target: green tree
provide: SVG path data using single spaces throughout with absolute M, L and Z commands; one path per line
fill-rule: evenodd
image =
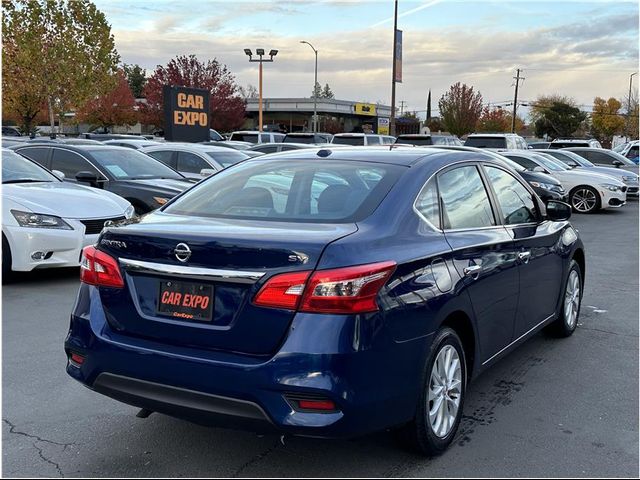
M 473 88 L 459 82 L 450 87 L 449 91 L 442 96 L 438 103 L 443 125 L 451 133 L 458 136 L 462 136 L 469 133 L 474 132 L 477 123 L 482 113 L 482 96 L 480 92 L 474 92 Z
M 88 0 L 3 0 L 3 104 L 15 110 L 20 109 L 19 114 L 25 123 L 34 110 L 34 105 L 47 104 L 51 126 L 53 132 L 56 114 L 60 115 L 96 96 L 106 93 L 112 88 L 119 59 L 109 25 L 104 15 Z
M 322 98 L 322 95 L 323 93 L 321 85 L 318 83 L 316 83 L 312 92 L 311 98 Z
M 333 99 L 334 98 L 334 94 L 331 89 L 328 83 L 326 83 L 322 91 L 321 96 L 323 98 L 329 99 Z
M 587 114 L 583 112 L 578 108 L 567 103 L 556 101 L 547 106 L 536 104 L 537 118 L 534 122 L 535 132 L 536 136 L 541 137 L 546 135 L 552 138 L 569 137 L 580 128 L 587 118 Z
M 130 90 L 135 98 L 143 98 L 143 91 L 147 80 L 146 77 L 146 70 L 141 67 L 137 64 L 123 64 L 122 68 L 125 76 L 129 85 Z

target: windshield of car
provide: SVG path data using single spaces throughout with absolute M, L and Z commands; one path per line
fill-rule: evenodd
M 15 183 L 46 182 L 52 182 L 59 181 L 59 179 L 35 163 L 12 151 L 6 150 L 2 150 L 2 184 Z
M 503 137 L 486 137 L 474 136 L 472 137 L 468 137 L 464 145 L 469 146 L 481 148 L 506 148 L 506 139 Z
M 185 178 L 169 167 L 157 160 L 136 150 L 122 148 L 86 149 L 93 157 L 110 175 L 119 180 L 156 179 L 160 178 L 179 179 Z
M 614 157 L 614 160 L 618 160 L 624 164 L 622 165 L 629 166 L 636 166 L 636 164 L 632 161 L 623 155 L 619 153 L 611 151 L 608 151 L 607 154 Z
M 541 163 L 546 168 L 551 171 L 561 171 L 570 170 L 570 167 L 559 161 L 550 159 L 541 155 L 533 155 L 533 157 Z
M 566 164 L 571 166 L 572 164 L 576 163 L 581 166 L 586 167 L 594 167 L 595 165 L 588 160 L 581 156 L 573 152 L 567 151 L 546 151 L 545 154 L 549 155 Z
M 208 156 L 212 158 L 224 168 L 226 168 L 237 163 L 249 158 L 249 156 L 240 152 L 229 149 L 224 151 L 209 151 L 205 152 Z
M 332 143 L 334 144 L 351 145 L 356 146 L 360 146 L 364 145 L 364 137 L 360 136 L 334 136 Z
M 163 211 L 172 214 L 207 217 L 246 219 L 273 221 L 322 223 L 322 222 L 343 223 L 360 221 L 370 215 L 377 207 L 406 168 L 398 165 L 382 165 L 363 162 L 325 161 L 320 163 L 303 160 L 288 159 L 268 162 L 247 162 L 229 170 L 224 170 L 204 181 L 166 207 Z

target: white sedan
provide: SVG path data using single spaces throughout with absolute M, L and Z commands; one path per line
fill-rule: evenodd
M 575 211 L 579 213 L 592 213 L 602 209 L 621 207 L 626 204 L 628 187 L 619 179 L 603 173 L 594 173 L 582 170 L 573 170 L 561 162 L 530 151 L 508 151 L 500 153 L 529 170 L 537 170 L 548 174 L 560 181 L 569 195 L 569 202 Z
M 12 271 L 30 271 L 37 268 L 79 266 L 81 250 L 84 246 L 95 243 L 106 221 L 130 218 L 134 215 L 134 208 L 128 201 L 110 192 L 65 182 L 46 169 L 10 150 L 2 149 L 2 270 L 5 277 Z

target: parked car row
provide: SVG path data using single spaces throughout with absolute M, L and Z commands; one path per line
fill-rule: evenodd
M 59 141 L 42 143 L 22 142 L 12 147 L 13 151 L 33 161 L 53 174 L 58 181 L 95 188 L 102 193 L 110 192 L 121 197 L 140 215 L 157 209 L 197 182 L 230 166 L 252 158 L 249 154 L 264 155 L 265 160 L 291 150 L 337 150 L 351 147 L 343 144 L 288 143 L 282 142 L 255 144 L 232 141 L 191 144 L 175 142 L 156 142 L 138 138 L 132 139 L 125 138 L 101 141 L 81 140 L 79 145 Z M 535 150 L 494 148 L 497 144 L 482 141 L 483 148 L 446 144 L 425 145 L 433 148 L 481 153 L 502 162 L 524 179 L 543 201 L 559 200 L 568 202 L 576 213 L 589 213 L 608 208 L 622 207 L 630 196 L 639 196 L 637 165 L 616 152 L 584 147 L 559 149 Z M 50 250 L 25 262 L 4 262 L 15 270 L 64 265 Z M 96 235 L 106 220 L 119 219 L 124 215 L 106 216 L 99 211 L 85 213 L 87 219 L 92 218 L 96 221 L 86 231 L 87 235 Z M 15 252 L 16 259 L 21 256 L 15 249 L 24 244 L 14 242 L 15 235 L 5 231 L 3 239 L 8 245 L 7 253 Z M 408 140 L 425 141 L 428 136 L 402 136 L 390 148 L 402 149 Z M 349 138 L 367 142 L 369 135 L 365 134 L 334 135 L 333 139 Z M 54 194 L 60 196 L 60 205 L 66 204 L 66 190 L 57 189 Z M 45 210 L 41 211 L 34 207 L 33 214 L 48 214 Z M 428 141 L 439 142 L 438 136 L 430 135 Z M 15 217 L 8 217 L 6 224 L 10 226 Z M 27 252 L 34 256 L 40 250 Z M 36 180 L 24 184 L 40 184 Z

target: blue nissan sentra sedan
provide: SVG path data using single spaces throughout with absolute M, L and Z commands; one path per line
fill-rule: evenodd
M 97 244 L 83 250 L 80 287 L 65 345 L 68 374 L 97 392 L 143 409 L 139 416 L 159 412 L 203 424 L 317 437 L 351 437 L 394 427 L 427 456 L 442 453 L 454 438 L 462 413 L 468 381 L 545 326 L 560 336 L 571 336 L 577 325 L 585 273 L 584 246 L 568 220 L 571 207 L 555 200 L 545 206 L 521 177 L 498 159 L 483 153 L 413 148 L 353 148 L 300 150 L 246 161 L 215 174 L 143 218 L 104 228 Z

